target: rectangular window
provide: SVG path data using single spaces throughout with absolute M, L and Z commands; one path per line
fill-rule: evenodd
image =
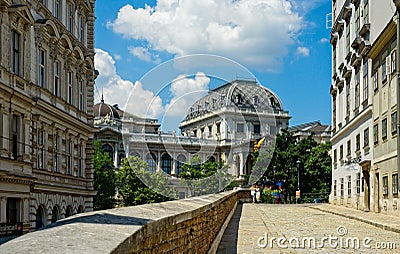
M 333 47 L 332 56 L 333 54 L 332 59 L 332 60 L 333 64 L 332 62 L 333 73 L 336 73 L 336 61 L 337 63 L 336 56 L 336 45 L 331 46 Z
M 388 195 L 388 176 L 383 176 L 382 180 L 383 184 L 383 195 Z
M 12 69 L 13 73 L 17 75 L 21 75 L 21 35 L 17 32 L 13 30 L 12 33 Z
M 386 80 L 387 74 L 386 63 L 386 59 L 385 59 L 382 64 L 381 66 L 382 74 L 381 79 L 383 84 Z
M 378 124 L 375 124 L 373 128 L 373 132 L 374 144 L 377 144 L 378 142 Z
M 364 24 L 368 24 L 369 22 L 369 7 L 368 0 L 364 0 L 364 14 L 363 12 L 364 18 Z
M 356 137 L 356 151 L 359 151 L 361 147 L 360 142 L 360 134 L 357 134 Z
M 349 116 L 350 114 L 350 84 L 347 84 L 346 89 L 346 116 Z
M 394 174 L 392 174 L 392 194 L 397 195 L 398 193 L 398 174 L 396 173 Z
M 382 139 L 385 140 L 387 139 L 387 118 L 386 118 L 382 120 Z
M 332 113 L 333 129 L 337 128 L 336 127 L 336 106 L 337 108 L 336 103 L 336 95 L 333 95 L 332 108 Z
M 344 197 L 344 178 L 340 178 L 340 196 L 343 197 Z
M 237 132 L 244 132 L 244 124 L 242 123 L 238 123 L 237 126 Z
M 55 63 L 54 61 L 54 95 L 56 96 L 60 96 L 60 64 L 57 60 Z
M 12 117 L 12 144 L 11 142 L 12 147 L 11 152 L 12 150 L 12 155 L 14 160 L 20 159 L 19 156 L 21 155 L 20 148 L 20 116 L 14 115 Z
M 393 112 L 391 115 L 391 130 L 392 134 L 396 134 L 397 132 L 397 112 Z
M 67 7 L 67 28 L 69 32 L 73 33 L 73 20 L 74 22 L 73 8 L 72 4 L 68 4 Z
M 6 207 L 6 223 L 10 225 L 14 225 L 18 223 L 16 222 L 20 222 L 19 218 L 20 212 L 19 213 L 20 203 L 20 199 L 14 198 L 7 198 Z
M 360 71 L 357 71 L 356 76 L 355 94 L 355 108 L 357 109 L 360 105 Z
M 355 31 L 357 37 L 359 35 L 360 27 L 360 7 L 361 6 L 357 5 L 355 13 Z
M 66 144 L 66 150 L 67 154 L 66 158 L 67 168 L 67 174 L 71 175 L 72 173 L 72 168 L 73 166 L 72 161 L 72 157 L 73 145 L 72 141 L 67 141 Z
M 364 63 L 363 74 L 363 101 L 365 101 L 368 99 L 369 93 L 368 95 L 369 91 L 368 90 L 369 86 L 368 81 L 368 62 L 366 62 Z
M 356 194 L 360 194 L 360 188 L 361 174 L 359 173 L 357 173 L 356 184 Z
M 38 149 L 37 153 L 38 159 L 38 169 L 43 169 L 44 167 L 44 132 L 43 130 L 39 130 L 38 133 Z
M 369 128 L 368 128 L 364 130 L 364 148 L 368 147 L 369 145 Z
M 54 143 L 53 156 L 54 172 L 59 172 L 60 166 L 59 156 L 60 142 L 60 138 L 58 136 L 54 136 Z
M 60 7 L 61 9 L 60 0 L 55 0 L 54 3 L 54 17 L 58 19 L 61 19 L 61 15 L 60 17 L 61 12 Z
M 73 77 L 72 72 L 68 72 L 68 87 L 67 102 L 70 104 L 72 104 L 72 100 L 73 92 L 72 94 L 73 81 Z
M 374 91 L 377 91 L 378 89 L 378 73 L 376 70 L 375 73 L 373 75 L 373 81 L 374 87 Z
M 339 149 L 339 159 L 342 160 L 343 160 L 343 145 L 341 145 Z
M 347 191 L 348 197 L 351 197 L 351 192 L 352 194 L 351 189 L 351 176 L 348 176 L 347 179 Z
M 39 51 L 39 86 L 44 87 L 45 87 L 46 72 L 45 61 L 45 51 L 41 49 Z
M 391 64 L 390 62 L 391 66 L 391 73 L 395 72 L 396 70 L 396 50 L 394 50 L 391 54 L 390 60 L 391 58 Z
M 79 83 L 79 110 L 83 111 L 84 109 L 84 83 L 85 82 L 81 81 Z
M 81 145 L 79 145 L 78 152 L 78 176 L 81 177 L 83 176 L 83 146 Z
M 351 140 L 348 140 L 347 143 L 347 156 L 350 156 L 351 154 Z
M 260 125 L 258 124 L 254 124 L 254 133 L 256 134 L 260 134 Z
M 79 39 L 81 43 L 85 43 L 85 26 L 86 22 L 85 21 L 84 16 L 81 15 L 79 18 Z
M 350 53 L 350 20 L 346 22 L 346 55 Z

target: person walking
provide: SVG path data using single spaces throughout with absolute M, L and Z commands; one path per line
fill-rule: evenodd
M 256 198 L 255 187 L 253 184 L 250 188 L 252 200 L 253 204 L 254 203 L 256 202 Z

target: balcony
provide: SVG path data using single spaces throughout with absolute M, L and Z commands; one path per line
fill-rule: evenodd
M 333 33 L 331 33 L 330 38 L 330 44 L 332 45 L 336 44 L 337 41 L 339 37 L 339 33 L 335 32 Z
M 351 66 L 356 67 L 361 65 L 362 61 L 362 57 L 360 56 L 359 55 L 359 54 L 354 52 L 352 55 L 351 60 L 350 62 Z
M 342 74 L 343 78 L 347 79 L 347 78 L 351 77 L 352 71 L 352 67 L 348 65 L 346 65 L 343 69 Z
M 357 50 L 359 47 L 362 40 L 361 37 L 357 36 L 353 41 L 351 44 L 351 47 L 355 50 Z
M 364 23 L 359 33 L 360 36 L 365 40 L 366 40 L 368 39 L 364 37 L 369 34 L 370 30 L 370 23 Z

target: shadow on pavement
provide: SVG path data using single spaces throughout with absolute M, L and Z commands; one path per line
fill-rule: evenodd
M 233 216 L 225 231 L 217 251 L 218 254 L 228 254 L 237 253 L 238 237 L 239 228 L 239 224 L 242 212 L 243 206 L 243 204 L 239 203 Z

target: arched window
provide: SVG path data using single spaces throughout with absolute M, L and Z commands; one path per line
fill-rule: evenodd
M 46 217 L 45 215 L 45 211 L 43 207 L 44 206 L 39 206 L 36 212 L 36 227 L 34 228 L 39 229 L 44 227 L 46 223 L 45 224 L 46 220 L 45 222 Z
M 155 172 L 156 170 L 156 156 L 152 153 L 148 153 L 150 154 L 147 154 L 146 158 L 146 162 L 148 166 L 147 167 L 147 171 L 151 172 Z
M 210 156 L 208 159 L 208 161 L 214 163 L 216 160 L 214 156 Z
M 51 222 L 53 223 L 60 219 L 59 210 L 57 206 L 58 205 L 54 205 L 53 209 L 52 210 L 52 218 Z
M 184 155 L 180 154 L 181 155 L 178 155 L 176 163 L 176 174 L 178 177 L 181 172 L 181 168 L 184 162 L 186 162 L 186 157 Z
M 112 146 L 108 144 L 104 144 L 102 147 L 103 152 L 106 154 L 113 160 L 113 150 Z
M 71 206 L 68 206 L 66 210 L 65 217 L 65 218 L 69 217 L 73 215 L 73 210 Z
M 169 154 L 167 153 L 166 153 L 162 155 L 161 160 L 161 170 L 168 174 L 171 174 L 171 158 Z

